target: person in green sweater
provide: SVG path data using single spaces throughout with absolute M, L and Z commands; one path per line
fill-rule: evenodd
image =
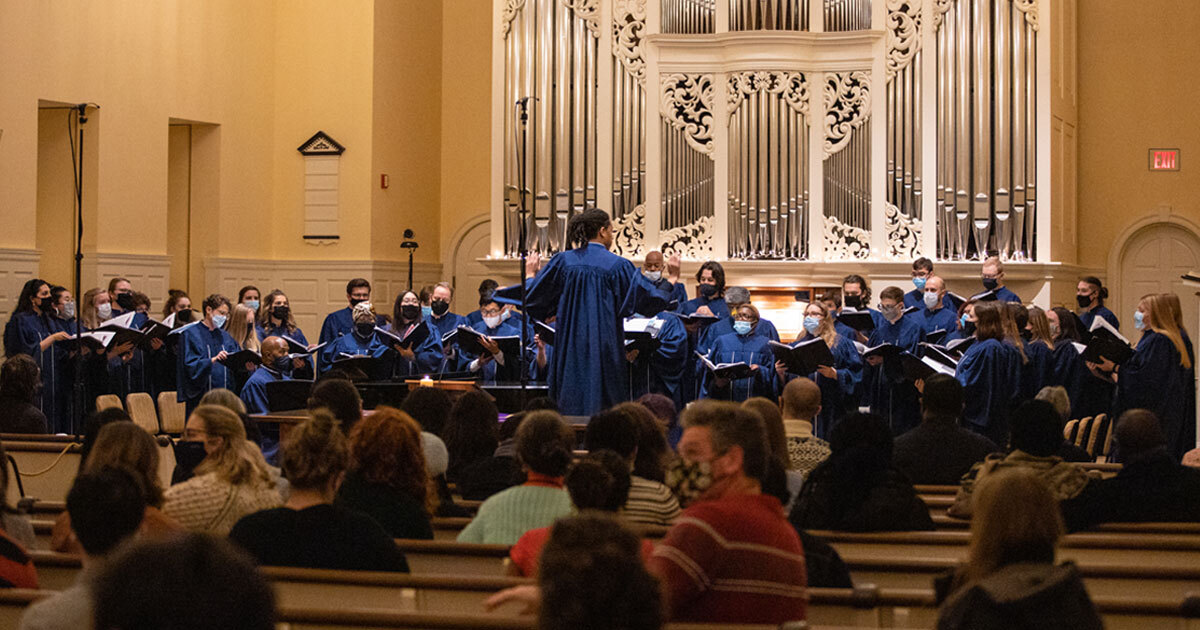
M 573 510 L 569 495 L 564 488 L 563 478 L 570 464 L 575 441 L 574 433 L 558 413 L 551 411 L 536 411 L 525 417 L 518 430 L 515 443 L 517 457 L 528 478 L 524 484 L 503 491 L 487 499 L 480 507 L 476 516 L 463 530 L 457 538 L 459 542 L 502 544 L 513 545 L 527 530 L 550 526 L 557 519 L 571 514 Z

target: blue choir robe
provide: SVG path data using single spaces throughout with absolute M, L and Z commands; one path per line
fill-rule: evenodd
M 546 264 L 529 285 L 526 297 L 530 316 L 543 321 L 556 315 L 554 363 L 549 376 L 549 393 L 564 415 L 590 415 L 629 399 L 623 327 L 624 318 L 638 311 L 641 300 L 654 296 L 666 301 L 670 297 L 659 291 L 627 260 L 610 252 L 602 244 L 590 243 L 585 246 L 559 253 Z
M 915 307 L 925 311 L 924 298 L 923 299 L 924 289 L 915 289 L 904 294 L 903 302 L 905 308 Z M 943 296 L 942 302 L 944 307 L 948 308 L 951 312 L 955 312 L 953 301 L 948 293 Z
M 998 301 L 1009 303 L 1022 303 L 1021 299 L 1013 292 L 1006 287 L 1002 286 L 996 289 L 996 296 Z
M 1190 449 L 1190 445 L 1195 443 L 1196 437 L 1196 390 L 1194 386 L 1196 375 L 1196 353 L 1191 339 L 1187 334 L 1183 334 L 1185 349 L 1192 362 L 1190 368 L 1179 368 L 1183 371 L 1182 382 L 1184 390 L 1184 411 L 1181 424 L 1179 441 L 1185 451 Z
M 240 347 L 226 331 L 220 328 L 209 329 L 202 320 L 188 325 L 179 335 L 178 347 L 177 380 L 179 387 L 177 391 L 177 401 L 186 403 L 186 410 L 189 415 L 204 394 L 210 390 L 220 388 L 232 389 L 236 386 L 234 372 L 221 363 L 212 361 L 213 357 L 224 351 L 231 354 L 239 351 Z
M 38 365 L 40 371 L 41 389 L 35 401 L 47 419 L 47 429 L 54 433 L 70 431 L 70 409 L 68 405 L 69 398 L 63 397 L 64 387 L 69 394 L 70 386 L 66 381 L 69 358 L 56 342 L 43 351 L 40 346 L 42 340 L 61 330 L 54 317 L 48 314 L 37 314 L 33 310 L 14 314 L 6 325 L 4 335 L 5 355 L 25 354 L 31 357 Z
M 266 414 L 269 410 L 266 388 L 267 383 L 290 380 L 287 374 L 263 365 L 253 371 L 243 386 L 240 396 L 247 409 L 248 415 Z
M 518 357 L 505 356 L 505 364 L 501 366 L 497 360 L 490 361 L 475 373 L 485 382 L 510 381 L 518 381 L 520 377 L 520 361 Z M 506 321 L 501 321 L 497 327 L 490 328 L 482 321 L 470 327 L 490 337 L 519 336 L 520 332 L 519 322 L 513 318 Z M 469 371 L 471 362 L 475 361 L 479 356 L 461 350 L 463 371 Z M 561 339 L 561 333 L 556 330 L 556 341 Z M 527 357 L 532 364 L 534 359 Z
M 46 413 L 51 432 L 75 433 L 74 420 L 77 416 L 82 419 L 84 415 L 74 413 L 74 390 L 75 376 L 79 367 L 79 356 L 74 352 L 68 351 L 63 347 L 67 344 L 56 343 L 53 347 L 55 352 L 54 360 L 56 375 L 54 385 L 54 412 L 58 417 L 57 419 Z M 65 332 L 73 337 L 78 331 L 78 322 L 74 319 L 62 319 L 52 316 L 49 321 L 51 328 L 55 332 Z M 84 360 L 84 369 L 86 374 L 87 358 L 93 355 L 89 354 Z
M 660 313 L 654 317 L 661 324 L 656 338 L 660 345 L 651 353 L 641 353 L 633 363 L 629 364 L 630 398 L 636 399 L 648 393 L 662 394 L 672 399 L 675 403 L 677 409 L 681 409 L 684 402 L 682 388 L 683 374 L 692 364 L 690 358 L 696 356 L 688 353 L 688 334 L 680 319 L 668 313 Z
M 141 330 L 148 321 L 150 317 L 144 312 L 139 312 L 133 317 L 131 327 L 137 330 Z M 128 313 L 129 312 L 119 308 L 114 301 L 112 304 L 112 318 L 116 318 Z
M 1181 366 L 1181 355 L 1170 339 L 1163 334 L 1147 329 L 1137 344 L 1133 356 L 1120 366 L 1118 373 L 1116 405 L 1112 415 L 1114 419 L 1126 410 L 1140 408 L 1154 412 L 1158 417 L 1172 457 L 1178 461 L 1184 452 L 1194 447 L 1194 433 L 1187 443 L 1181 443 L 1184 423 L 1183 415 L 1187 404 L 1185 390 L 1194 384 L 1182 382 L 1186 371 Z
M 418 347 L 413 348 L 415 355 L 414 360 L 409 361 L 396 352 L 393 368 L 393 376 L 402 377 L 420 376 L 437 373 L 441 368 L 443 360 L 443 348 L 439 332 L 435 326 L 427 320 L 421 320 L 414 325 L 419 326 L 425 326 L 430 329 L 430 333 Z M 390 324 L 387 330 L 403 338 L 408 331 L 409 327 L 398 328 Z
M 1013 346 L 994 339 L 987 339 L 972 344 L 958 363 L 956 376 L 964 388 L 965 406 L 963 416 L 965 427 L 988 437 L 996 444 L 1008 444 L 1010 414 L 1020 396 L 1022 362 L 1020 354 Z
M 769 347 L 769 342 L 767 338 L 753 334 L 742 336 L 735 333 L 729 333 L 716 339 L 708 355 L 709 360 L 715 364 L 743 362 L 749 365 L 759 365 L 758 370 L 750 377 L 730 381 L 723 387 L 717 387 L 712 372 L 706 369 L 700 379 L 700 397 L 740 402 L 752 397 L 760 396 L 775 400 L 776 396 L 774 385 L 774 356 Z
M 1021 390 L 1023 398 L 1030 399 L 1034 398 L 1039 391 L 1051 381 L 1054 367 L 1054 350 L 1041 341 L 1030 341 L 1023 344 L 1027 361 L 1022 368 L 1022 385 Z
M 470 326 L 474 323 L 468 323 L 466 317 L 448 311 L 440 318 L 435 315 L 430 315 L 427 320 L 437 331 L 440 338 L 451 332 L 457 329 L 458 325 L 465 325 Z
M 720 337 L 734 332 L 732 316 L 727 316 L 701 330 L 697 344 L 697 351 L 707 356 L 716 340 Z M 781 341 L 776 328 L 768 319 L 760 319 L 752 334 L 776 342 Z
M 392 352 L 391 348 L 380 340 L 377 334 L 373 332 L 365 338 L 359 336 L 357 332 L 353 331 L 337 338 L 321 350 L 320 369 L 322 374 L 332 368 L 335 361 L 343 355 L 366 356 L 380 358 Z
M 545 344 L 546 364 L 543 368 L 537 364 L 537 348 L 536 343 L 532 343 L 529 348 L 529 352 L 531 357 L 529 364 L 529 380 L 543 383 L 548 382 L 550 371 L 553 365 L 554 346 L 550 344 Z
M 351 306 L 329 313 L 324 321 L 321 329 L 318 344 L 330 342 L 342 335 L 348 335 L 354 331 L 354 325 Z M 387 319 L 381 315 L 376 315 L 376 326 L 383 327 L 387 325 Z
M 265 327 L 261 324 L 256 324 L 256 331 L 260 342 L 271 336 L 280 337 L 280 338 L 287 337 L 307 347 L 309 343 L 303 331 L 299 327 L 289 330 L 286 325 L 269 325 Z M 314 375 L 315 370 L 312 359 L 319 359 L 316 353 L 309 357 L 305 357 L 303 360 L 305 364 L 302 368 L 295 368 L 301 371 L 295 376 L 298 378 L 310 378 Z
M 1119 330 L 1120 325 L 1118 319 L 1112 311 L 1103 306 L 1098 306 L 1094 309 L 1088 310 L 1083 310 L 1077 313 L 1080 320 L 1083 324 L 1085 330 L 1090 329 L 1093 322 L 1096 317 L 1100 317 L 1107 321 L 1114 328 Z
M 688 301 L 686 287 L 683 282 L 671 283 L 665 276 L 660 278 L 657 282 L 652 282 L 656 289 L 670 296 L 668 301 L 672 301 L 677 303 L 676 308 Z
M 894 435 L 898 435 L 916 426 L 921 420 L 919 395 L 913 383 L 905 379 L 897 358 L 877 366 L 871 366 L 863 359 L 863 402 L 875 413 L 888 421 Z M 883 320 L 872 333 L 867 344 L 870 348 L 887 342 L 915 355 L 918 350 L 918 345 L 924 338 L 923 330 L 913 321 L 903 317 L 893 323 Z
M 921 310 L 906 316 L 919 326 L 925 335 L 941 330 L 951 333 L 957 330 L 958 316 L 954 310 L 944 307 L 933 311 L 926 309 L 921 305 Z
M 1082 412 L 1086 409 L 1089 402 L 1083 398 L 1085 385 L 1090 381 L 1106 384 L 1090 374 L 1081 355 L 1075 346 L 1073 340 L 1061 337 L 1056 343 L 1051 357 L 1052 361 L 1047 376 L 1046 386 L 1061 386 L 1066 390 L 1071 403 L 1071 418 L 1084 418 Z M 1109 402 L 1104 405 L 1105 410 L 1101 412 L 1106 414 L 1111 402 L 1112 394 L 1110 390 L 1107 397 Z
M 821 408 L 813 430 L 819 438 L 826 439 L 833 426 L 850 412 L 858 410 L 859 402 L 854 394 L 862 378 L 863 362 L 860 354 L 852 339 L 839 334 L 830 351 L 834 358 L 833 368 L 837 371 L 837 376 L 834 380 L 816 372 L 806 375 L 786 374 L 785 383 L 795 377 L 806 377 L 815 382 L 821 390 Z M 811 335 L 805 332 L 793 344 L 811 339 Z
M 151 354 L 139 348 L 134 348 L 131 352 L 127 361 L 122 357 L 117 357 L 108 360 L 109 379 L 110 387 L 114 393 L 123 399 L 131 393 L 141 392 L 150 393 L 151 385 L 147 365 Z
M 482 322 L 482 315 L 480 310 L 478 308 L 464 316 L 462 316 L 466 321 L 465 325 L 469 326 L 473 326 L 477 323 Z
M 712 300 L 699 296 L 681 303 L 676 311 L 685 315 L 689 315 L 698 311 L 701 306 L 708 306 L 715 317 L 725 317 L 729 316 L 729 308 L 723 297 L 714 297 Z

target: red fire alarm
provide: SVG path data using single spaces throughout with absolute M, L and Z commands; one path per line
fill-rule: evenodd
M 381 178 L 380 183 L 382 189 L 388 189 L 390 183 L 390 179 L 388 174 L 381 174 Z
M 1149 171 L 1180 171 L 1179 149 L 1149 149 Z

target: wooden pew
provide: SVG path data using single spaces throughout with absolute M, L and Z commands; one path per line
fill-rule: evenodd
M 79 469 L 81 444 L 75 442 L 72 436 L 47 436 L 37 436 L 38 440 L 2 438 L 6 452 L 13 458 L 20 473 L 20 484 L 10 478 L 8 497 L 9 503 L 15 505 L 21 497 L 20 493 L 23 488 L 25 497 L 31 497 L 42 501 L 63 503 Z M 174 452 L 167 436 L 157 436 L 159 460 L 159 477 L 164 487 L 168 486 L 175 466 Z

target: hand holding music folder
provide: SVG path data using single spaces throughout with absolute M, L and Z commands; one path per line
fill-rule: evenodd
M 95 352 L 102 352 L 113 346 L 111 344 L 116 335 L 111 332 L 103 332 L 92 331 L 80 333 L 78 340 L 74 334 L 67 339 L 57 342 L 57 346 L 68 352 L 73 352 L 77 350 L 81 347 L 87 348 Z
M 553 327 L 541 321 L 534 321 L 534 332 L 544 344 L 553 346 L 555 342 L 556 329 Z
M 374 330 L 376 334 L 380 336 L 382 341 L 391 347 L 398 346 L 406 350 L 411 350 L 423 344 L 430 334 L 430 327 L 423 322 L 412 327 L 403 337 L 392 332 L 377 326 Z
M 232 353 L 227 355 L 225 359 L 220 362 L 228 368 L 238 372 L 247 372 L 246 366 L 248 363 L 256 365 L 262 365 L 262 360 L 260 354 L 256 351 L 247 349 Z
M 844 308 L 837 317 L 837 321 L 842 323 L 859 332 L 866 333 L 875 329 L 875 322 L 874 317 L 870 311 L 866 310 L 856 310 Z
M 703 366 L 711 372 L 715 378 L 729 380 L 736 380 L 753 376 L 756 372 L 752 367 L 744 362 L 714 364 L 703 354 L 696 352 Z
M 704 315 L 696 313 L 689 314 L 671 313 L 681 319 L 683 324 L 686 326 L 695 324 L 699 324 L 702 326 L 707 326 L 720 320 L 720 318 L 716 316 Z
M 464 352 L 476 356 L 480 356 L 484 354 L 491 354 L 483 347 L 481 340 L 488 335 L 468 327 L 460 325 L 454 332 L 453 340 Z M 498 345 L 500 350 L 506 356 L 506 362 L 510 356 L 515 360 L 520 356 L 520 336 L 510 335 L 512 336 L 491 336 L 491 340 Z
M 807 375 L 817 371 L 818 367 L 834 367 L 835 360 L 828 346 L 822 337 L 814 337 L 791 346 L 778 342 L 770 341 L 769 346 L 777 361 L 783 362 L 786 366 L 788 372 L 797 375 Z
M 1134 352 L 1127 339 L 1122 335 L 1102 317 L 1095 317 L 1089 331 L 1091 338 L 1082 354 L 1085 361 L 1092 363 L 1103 363 L 1105 359 L 1117 364 L 1121 364 L 1127 361 L 1133 356 Z
M 139 330 L 133 328 L 133 321 L 137 313 L 133 311 L 108 320 L 93 332 L 107 332 L 114 333 L 114 339 L 108 343 L 110 348 L 130 343 L 137 347 L 142 345 L 146 338 L 145 334 Z
M 927 379 L 934 374 L 944 374 L 951 377 L 955 377 L 955 369 L 930 357 L 919 358 L 909 352 L 903 352 L 898 355 L 905 380 L 914 382 Z
M 630 318 L 624 322 L 624 347 L 626 352 L 637 350 L 644 354 L 657 350 L 661 344 L 657 338 L 661 323 L 655 318 Z

